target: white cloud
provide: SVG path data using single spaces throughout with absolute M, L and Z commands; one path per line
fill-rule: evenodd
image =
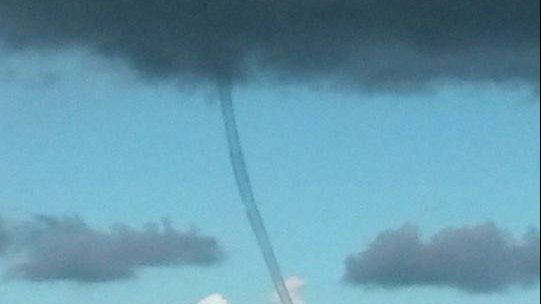
M 294 304 L 306 304 L 304 299 L 302 293 L 306 285 L 305 281 L 300 278 L 295 276 L 288 278 L 285 282 L 287 287 L 291 295 Z M 223 295 L 217 293 L 209 296 L 199 301 L 198 304 L 231 304 Z M 275 291 L 271 298 L 271 303 L 276 304 L 281 304 L 281 303 Z
M 292 300 L 294 304 L 306 304 L 303 297 L 302 298 L 302 293 L 306 285 L 305 281 L 296 276 L 295 276 L 288 278 L 285 282 L 288 289 L 290 293 Z M 280 304 L 280 302 L 277 294 L 275 293 L 274 292 L 272 299 L 272 303 Z
M 198 302 L 198 304 L 229 304 L 229 301 L 219 294 L 214 294 Z

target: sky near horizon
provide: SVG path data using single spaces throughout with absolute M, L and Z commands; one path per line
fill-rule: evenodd
M 303 280 L 302 300 L 308 304 L 395 304 L 467 304 L 539 304 L 539 282 L 527 287 L 515 283 L 507 290 L 480 294 L 446 286 L 363 287 L 344 283 L 346 257 L 367 251 L 382 232 L 399 229 L 406 224 L 417 226 L 425 243 L 445 228 L 472 227 L 492 222 L 518 239 L 530 231 L 539 231 L 540 211 L 540 118 L 539 89 L 522 82 L 439 82 L 425 89 L 405 94 L 369 92 L 300 85 L 270 85 L 263 80 L 236 86 L 234 94 L 241 136 L 255 192 L 285 276 Z M 169 267 L 163 264 L 138 269 L 134 278 L 104 283 L 64 282 L 38 282 L 10 277 L 0 282 L 0 304 L 52 304 L 60 301 L 78 304 L 194 304 L 211 294 L 221 294 L 233 304 L 272 303 L 272 287 L 237 194 L 230 167 L 222 124 L 214 88 L 180 85 L 169 82 L 148 84 L 120 64 L 98 59 L 84 52 L 71 51 L 54 55 L 31 53 L 2 56 L 0 65 L 0 216 L 7 223 L 31 223 L 37 214 L 55 218 L 76 217 L 98 232 L 120 223 L 133 228 L 135 237 L 145 224 L 167 218 L 177 232 L 197 228 L 201 235 L 215 238 L 226 257 L 218 263 L 201 267 Z M 7 271 L 18 257 L 9 253 L 0 260 L 0 270 Z

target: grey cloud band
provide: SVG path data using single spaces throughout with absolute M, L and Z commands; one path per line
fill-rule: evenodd
M 12 246 L 6 248 L 15 258 L 8 260 L 7 278 L 40 282 L 57 281 L 71 281 L 83 283 L 99 283 L 134 278 L 141 269 L 152 267 L 211 266 L 220 262 L 223 258 L 223 253 L 214 238 L 202 236 L 193 231 L 183 232 L 176 230 L 167 221 L 161 226 L 150 224 L 145 229 L 135 229 L 125 225 L 118 224 L 109 230 L 94 229 L 78 218 L 71 217 L 59 218 L 41 216 L 30 222 L 20 223 L 12 231 L 11 237 L 14 241 Z
M 456 288 L 475 293 L 499 292 L 515 285 L 529 285 L 539 281 L 540 273 L 540 238 L 538 232 L 528 234 L 520 241 L 514 239 L 510 235 L 492 223 L 479 226 L 456 229 L 446 229 L 438 233 L 427 242 L 423 242 L 417 228 L 410 226 L 406 226 L 400 229 L 383 232 L 377 238 L 365 251 L 347 258 L 345 280 L 352 285 L 369 286 L 377 286 L 387 288 L 397 288 L 413 286 L 442 286 Z
M 9 232 L 8 231 L 3 219 L 0 216 L 0 256 L 2 256 L 7 250 L 11 242 L 11 237 Z

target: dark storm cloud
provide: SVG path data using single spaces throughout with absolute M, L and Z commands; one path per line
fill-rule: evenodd
M 517 80 L 535 81 L 539 80 L 539 0 L 386 0 L 286 0 L 280 1 L 258 0 L 120 0 L 98 1 L 76 0 L 0 0 L 0 33 L 10 46 L 35 49 L 40 47 L 57 49 L 72 46 L 80 46 L 93 49 L 102 54 L 124 58 L 135 68 L 146 75 L 161 77 L 184 75 L 212 81 L 222 78 L 238 79 L 248 75 L 250 71 L 267 71 L 283 79 L 308 79 L 331 76 L 343 82 L 378 87 L 415 85 L 433 80 L 453 78 L 463 80 Z
M 220 261 L 223 255 L 214 238 L 201 236 L 195 232 L 180 232 L 165 221 L 161 228 L 157 225 L 149 225 L 145 229 L 139 230 L 122 225 L 117 225 L 108 231 L 101 231 L 90 227 L 79 218 L 38 217 L 35 221 L 21 225 L 17 230 L 19 239 L 14 249 L 18 256 L 16 264 L 9 268 L 7 277 L 38 282 L 55 281 L 71 281 L 83 283 L 93 283 L 115 281 L 136 277 L 138 271 L 147 267 L 210 266 Z
M 424 243 L 415 227 L 407 226 L 395 231 L 388 231 L 379 235 L 366 251 L 349 257 L 346 262 L 346 282 L 356 285 L 396 288 L 415 286 L 446 286 L 476 293 L 498 292 L 515 285 L 529 285 L 539 281 L 540 273 L 540 233 L 529 233 L 521 241 L 517 241 L 493 224 L 486 224 L 477 227 L 456 229 L 446 229 L 437 234 L 428 242 Z

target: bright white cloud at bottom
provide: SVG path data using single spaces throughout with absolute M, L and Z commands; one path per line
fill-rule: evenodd
M 304 281 L 298 277 L 294 276 L 287 279 L 285 283 L 290 293 L 292 300 L 294 304 L 306 304 L 302 296 L 302 292 L 306 285 L 305 281 Z M 222 295 L 218 293 L 215 293 L 199 301 L 198 304 L 230 304 L 230 302 Z M 278 295 L 274 292 L 273 292 L 270 303 L 275 304 L 281 304 Z
M 198 302 L 198 304 L 229 304 L 229 302 L 225 297 L 220 294 L 214 294 Z
M 300 278 L 296 276 L 292 276 L 294 277 L 287 278 L 285 282 L 288 289 L 290 293 L 292 300 L 294 304 L 306 304 L 303 297 L 302 298 L 302 293 L 306 285 L 305 281 Z M 275 293 L 273 293 L 272 299 L 272 303 L 275 304 L 280 304 L 279 296 Z

